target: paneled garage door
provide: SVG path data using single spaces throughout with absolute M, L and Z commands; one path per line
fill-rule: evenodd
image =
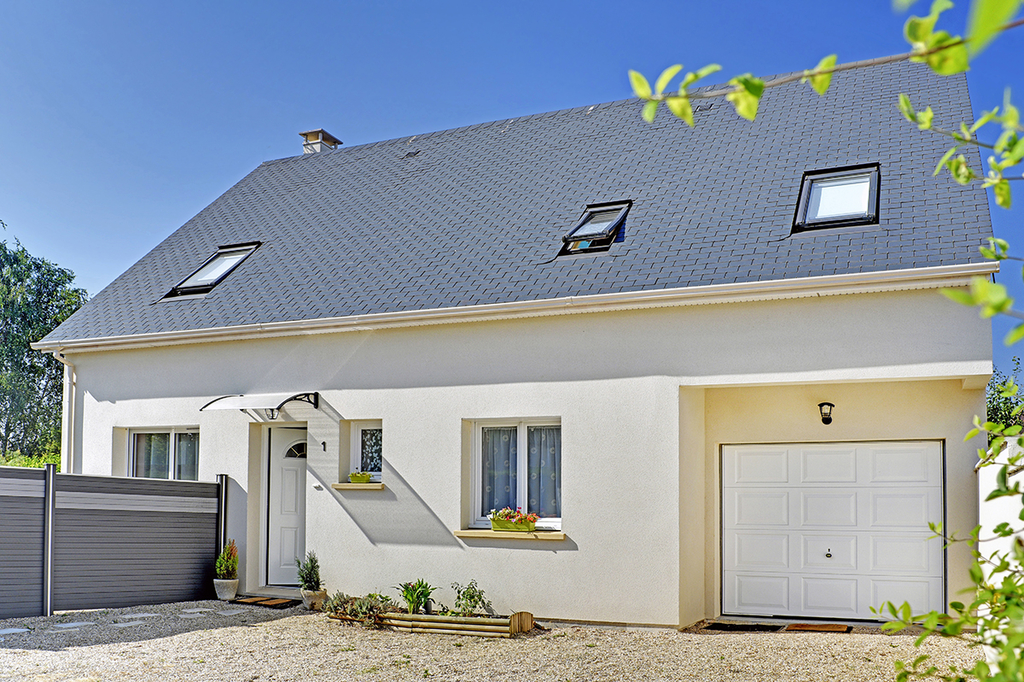
M 941 443 L 928 441 L 853 443 L 754 445 L 723 446 L 722 462 L 723 614 L 863 619 L 878 619 L 869 609 L 886 601 L 912 603 L 915 613 L 943 608 L 943 552 L 941 540 L 932 538 L 927 523 L 943 521 Z

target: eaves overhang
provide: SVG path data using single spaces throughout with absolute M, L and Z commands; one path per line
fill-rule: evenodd
M 395 328 L 640 309 L 760 301 L 966 286 L 975 276 L 989 276 L 999 271 L 998 261 L 877 272 L 855 273 L 776 280 L 564 297 L 548 299 L 288 321 L 105 337 L 42 341 L 31 344 L 35 350 L 57 353 L 78 353 L 315 334 L 337 333 Z

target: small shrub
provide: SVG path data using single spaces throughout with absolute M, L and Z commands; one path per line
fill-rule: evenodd
M 323 584 L 320 574 L 320 568 L 318 559 L 314 551 L 307 552 L 304 562 L 296 558 L 296 564 L 298 568 L 298 578 L 302 589 L 309 591 L 317 591 L 321 589 Z
M 400 584 L 394 588 L 400 592 L 408 608 L 408 613 L 412 614 L 419 613 L 420 609 L 424 607 L 430 599 L 431 594 L 438 588 L 430 586 L 425 580 L 419 579 L 415 582 L 408 582 Z
M 362 597 L 351 597 L 340 592 L 336 593 L 326 600 L 323 607 L 325 611 L 357 620 L 368 628 L 382 628 L 380 617 L 385 613 L 399 610 L 393 600 L 380 594 L 372 593 Z
M 452 583 L 452 588 L 456 593 L 454 613 L 461 616 L 469 616 L 479 612 L 493 613 L 492 605 L 486 598 L 483 590 L 479 589 L 476 580 L 472 579 L 465 587 L 456 582 Z
M 237 579 L 237 572 L 239 561 L 237 546 L 233 539 L 229 539 L 215 561 L 215 578 L 225 580 L 232 580 Z

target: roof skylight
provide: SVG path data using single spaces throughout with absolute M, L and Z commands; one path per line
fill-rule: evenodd
M 223 246 L 194 272 L 173 288 L 164 298 L 204 294 L 209 292 L 229 274 L 249 255 L 259 246 L 259 242 Z
M 879 165 L 871 165 L 823 171 L 804 172 L 798 206 L 793 228 L 794 232 L 803 230 L 854 225 L 875 224 L 878 219 L 878 199 Z
M 617 202 L 588 205 L 584 214 L 573 228 L 562 238 L 563 246 L 559 255 L 574 253 L 607 251 L 613 242 L 622 240 L 624 223 L 632 201 Z

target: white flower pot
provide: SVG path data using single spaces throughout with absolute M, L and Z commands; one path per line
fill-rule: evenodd
M 216 591 L 217 599 L 225 601 L 229 601 L 234 599 L 236 595 L 239 582 L 238 579 L 229 580 L 223 579 L 214 579 L 214 586 Z
M 312 591 L 301 589 L 300 591 L 304 607 L 305 606 L 308 610 L 321 610 L 323 603 L 327 598 L 327 591 L 325 590 Z

